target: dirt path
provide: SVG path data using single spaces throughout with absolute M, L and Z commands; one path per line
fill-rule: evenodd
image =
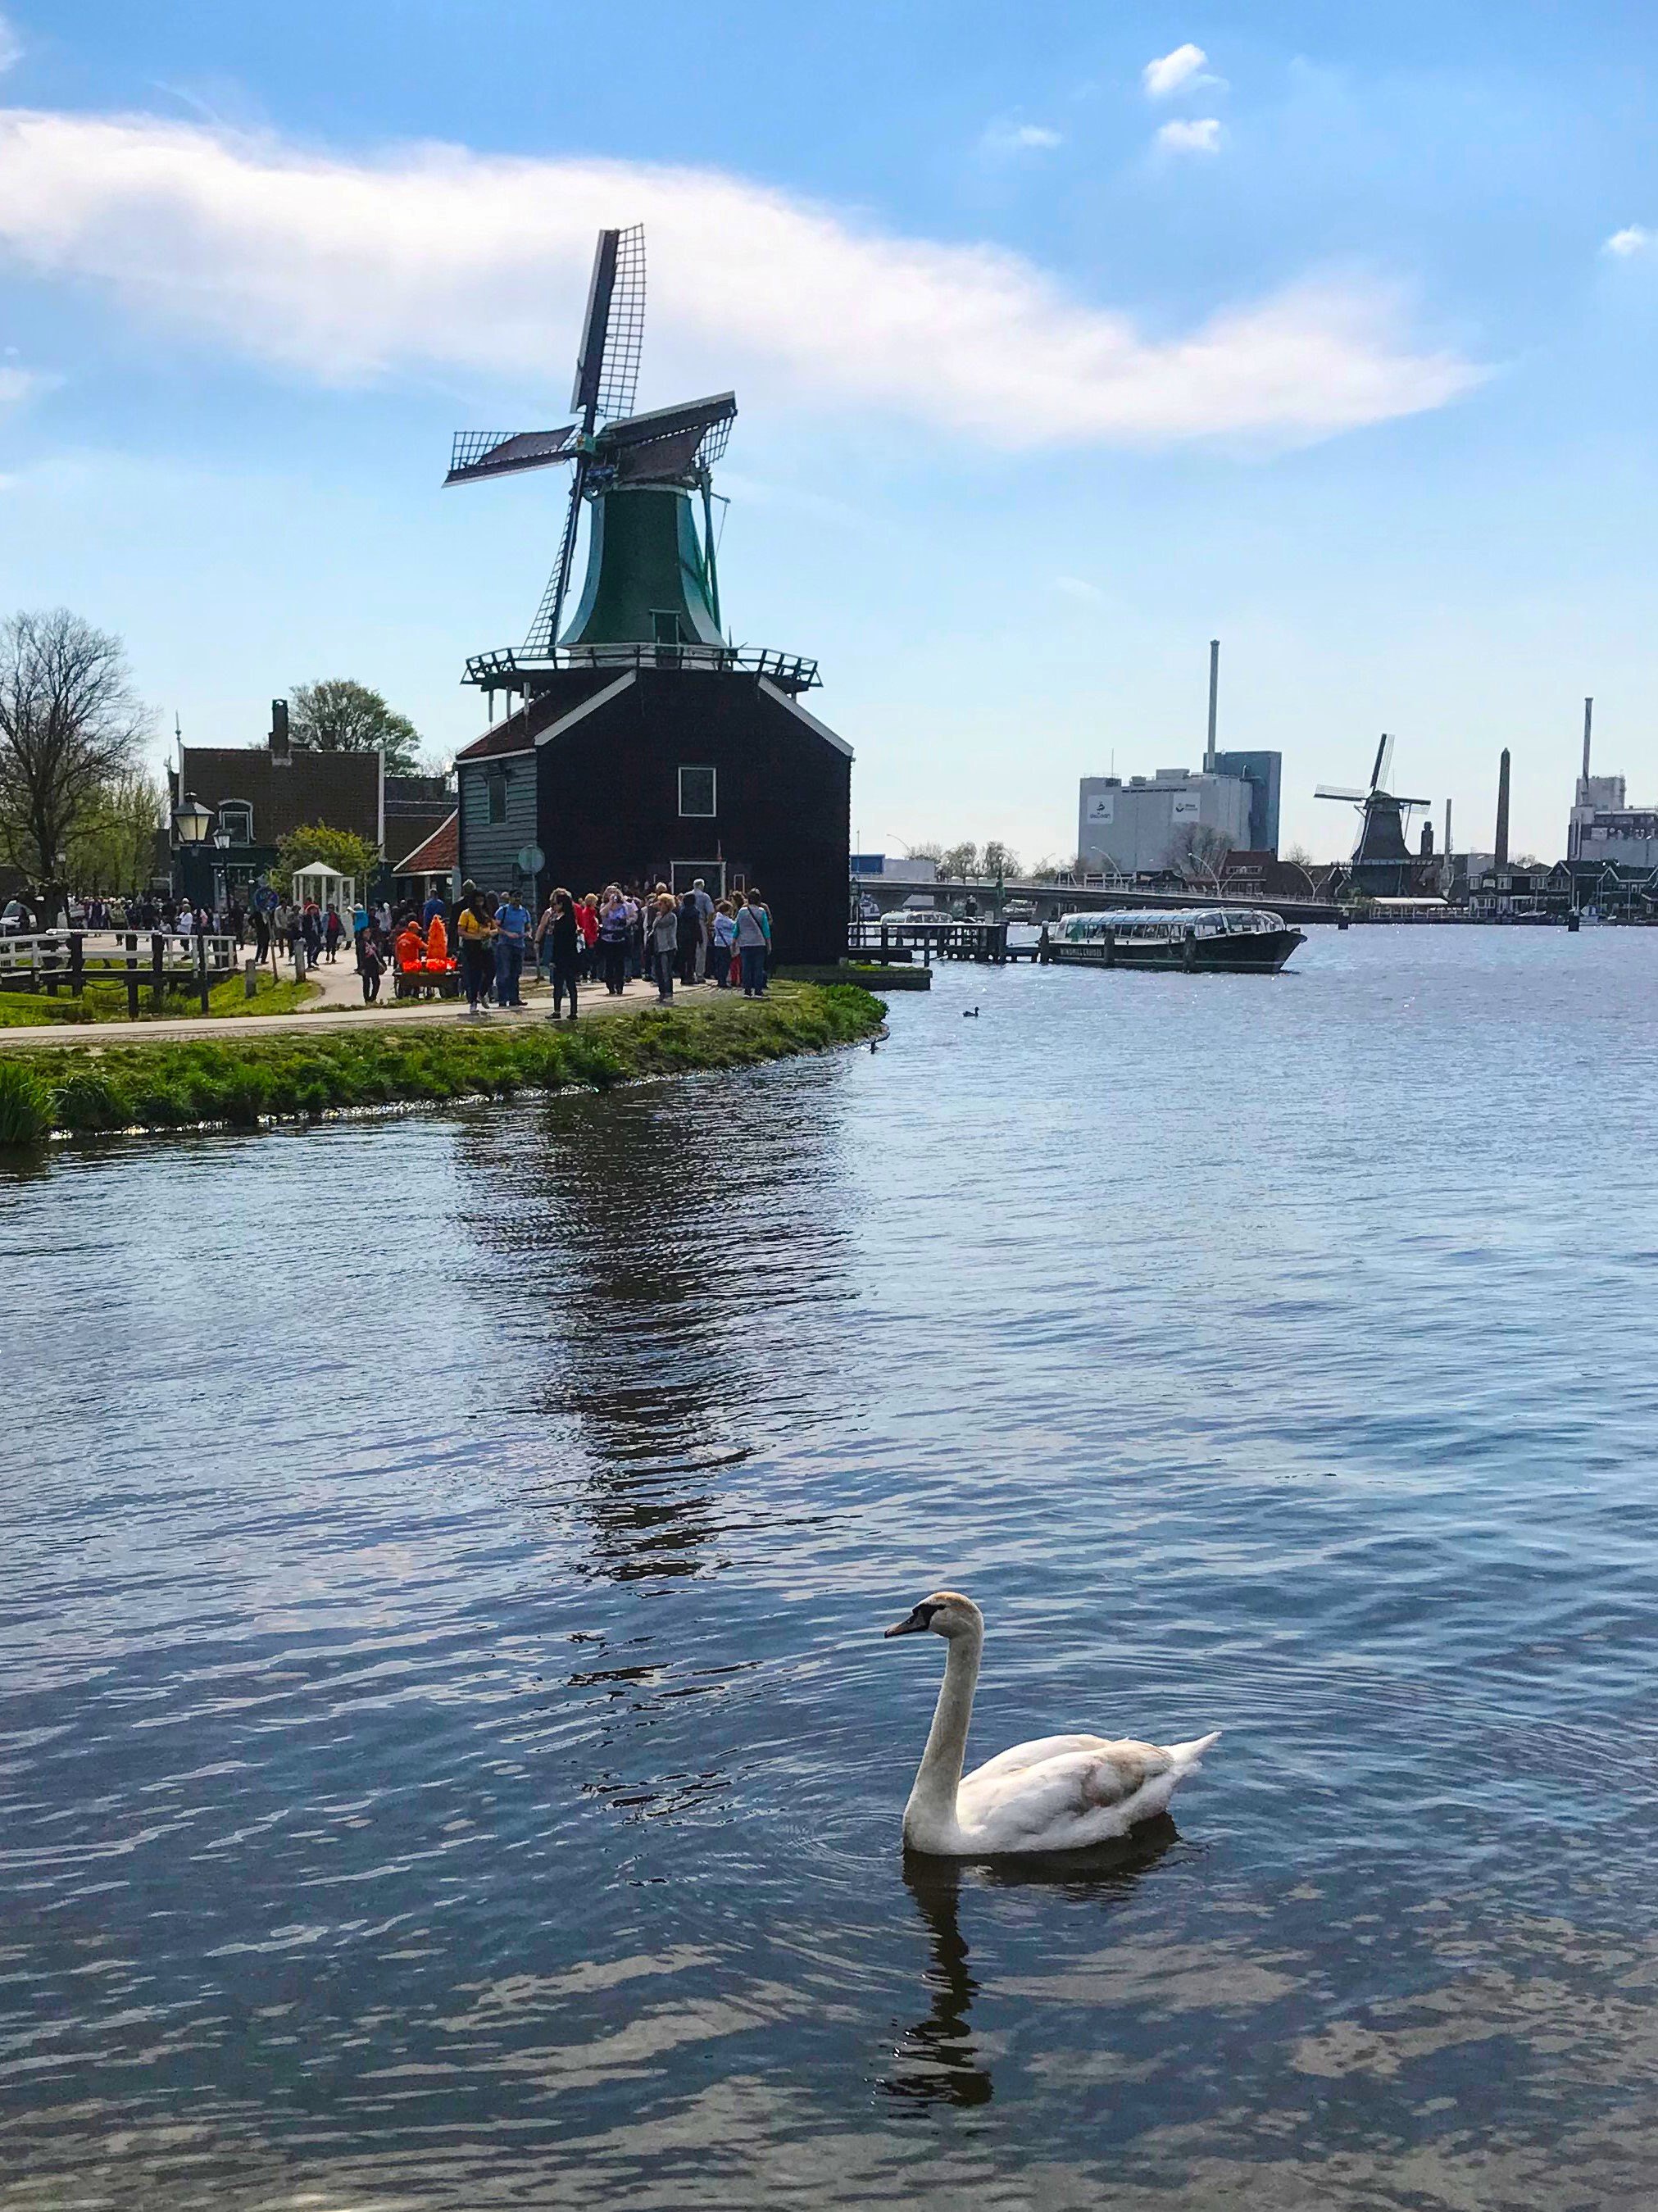
M 207 1037 L 223 1042 L 284 1030 L 340 1031 L 369 1026 L 451 1023 L 516 1024 L 548 1020 L 551 1012 L 551 988 L 534 982 L 532 973 L 525 977 L 525 1006 L 522 1009 L 471 1017 L 464 1000 L 419 1000 L 363 1006 L 356 969 L 343 959 L 331 968 L 325 962 L 310 974 L 324 988 L 320 1000 L 300 1012 L 272 1015 L 47 1024 L 0 1028 L 0 1049 L 46 1045 L 94 1048 L 112 1043 Z M 655 986 L 635 980 L 621 998 L 611 998 L 600 985 L 581 987 L 579 1018 L 605 1018 L 657 1004 Z M 676 990 L 675 1001 L 701 1006 L 742 1003 L 740 994 L 705 985 Z

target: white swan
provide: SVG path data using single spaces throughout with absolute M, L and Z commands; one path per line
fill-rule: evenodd
M 906 1848 L 937 1856 L 961 1857 L 1072 1850 L 1121 1836 L 1133 1826 L 1163 1812 L 1177 1784 L 1194 1770 L 1220 1732 L 1170 1747 L 1078 1734 L 1048 1736 L 1011 1747 L 963 1778 L 962 1771 L 983 1643 L 983 1615 L 970 1597 L 941 1589 L 917 1605 L 908 1617 L 884 1632 L 887 1638 L 929 1632 L 946 1639 L 948 1660 L 927 1742 L 905 1810 L 902 1833 Z

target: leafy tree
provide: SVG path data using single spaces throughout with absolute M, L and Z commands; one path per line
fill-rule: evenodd
M 155 869 L 156 834 L 163 818 L 164 796 L 157 782 L 144 770 L 124 771 L 99 790 L 68 842 L 67 870 L 72 886 L 82 891 L 123 894 L 142 890 Z
M 324 679 L 294 686 L 291 692 L 290 735 L 295 745 L 324 752 L 364 752 L 385 745 L 386 773 L 392 775 L 420 773 L 420 736 L 410 720 L 392 709 L 381 693 L 351 679 Z
M 990 879 L 1016 878 L 1020 874 L 1020 865 L 1017 856 L 1006 845 L 999 841 L 993 841 L 986 845 L 981 857 L 981 868 L 984 877 Z
M 938 855 L 937 865 L 939 876 L 947 880 L 970 880 L 977 877 L 980 872 L 978 848 L 969 842 L 945 848 Z
M 0 624 L 0 854 L 51 894 L 64 890 L 71 844 L 106 790 L 137 770 L 149 719 L 132 687 L 122 642 L 65 608 L 17 614 Z
M 358 896 L 366 896 L 382 860 L 380 848 L 355 834 L 319 823 L 301 826 L 279 840 L 277 861 L 269 872 L 272 887 L 284 899 L 291 895 L 294 872 L 309 864 L 319 861 L 354 878 Z

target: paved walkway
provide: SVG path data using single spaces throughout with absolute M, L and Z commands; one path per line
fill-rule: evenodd
M 319 999 L 301 1011 L 284 1014 L 95 1023 L 67 1023 L 0 1028 L 0 1048 L 48 1045 L 91 1048 L 121 1042 L 209 1036 L 226 1042 L 280 1030 L 337 1031 L 407 1024 L 515 1024 L 548 1019 L 551 1011 L 551 988 L 536 983 L 531 970 L 524 979 L 526 1003 L 523 1009 L 471 1017 L 464 1000 L 390 1001 L 391 977 L 386 978 L 386 998 L 373 1007 L 362 1005 L 360 978 L 348 957 L 331 966 L 325 961 L 310 972 L 322 989 Z M 640 1010 L 658 1001 L 654 984 L 631 981 L 621 999 L 609 996 L 600 983 L 580 987 L 580 1019 Z M 675 1004 L 742 1004 L 740 994 L 707 985 L 676 989 Z

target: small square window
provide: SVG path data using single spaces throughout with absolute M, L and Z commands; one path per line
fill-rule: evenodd
M 712 767 L 682 766 L 678 770 L 679 787 L 679 812 L 682 817 L 713 817 L 716 812 L 716 770 Z

